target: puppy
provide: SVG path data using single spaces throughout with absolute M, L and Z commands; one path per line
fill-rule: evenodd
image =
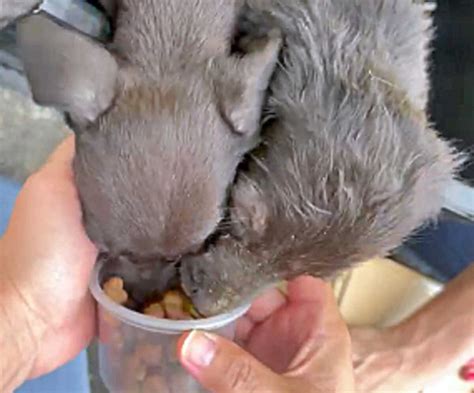
M 43 14 L 33 15 L 21 21 L 18 26 L 18 43 L 34 98 L 39 104 L 57 107 L 67 113 L 69 122 L 76 134 L 76 152 L 74 160 L 75 179 L 83 211 L 86 231 L 101 252 L 110 258 L 159 265 L 199 249 L 220 222 L 237 167 L 246 153 L 258 144 L 262 107 L 269 82 L 276 64 L 282 40 L 277 33 L 272 33 L 258 51 L 245 56 L 235 56 L 231 50 L 235 24 L 240 10 L 237 0 L 199 0 L 185 1 L 165 0 L 121 1 L 116 2 L 106 1 L 104 5 L 114 18 L 114 36 L 110 45 L 104 47 L 76 31 L 66 29 Z
M 282 280 L 305 274 L 329 278 L 342 269 L 375 256 L 383 255 L 399 245 L 414 229 L 436 216 L 442 205 L 442 192 L 455 173 L 461 160 L 450 145 L 439 138 L 430 125 L 426 110 L 429 87 L 427 64 L 431 34 L 431 23 L 422 5 L 406 0 L 362 0 L 342 1 L 320 0 L 247 0 L 239 24 L 245 45 L 259 39 L 271 29 L 280 29 L 284 40 L 281 61 L 271 83 L 268 110 L 273 113 L 273 120 L 264 127 L 264 143 L 253 152 L 233 188 L 226 230 L 204 254 L 183 258 L 181 269 L 183 286 L 201 312 L 210 316 L 249 301 L 264 289 Z

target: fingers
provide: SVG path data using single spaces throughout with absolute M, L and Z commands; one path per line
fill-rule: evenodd
M 314 302 L 324 302 L 328 295 L 332 294 L 332 290 L 329 284 L 326 283 L 321 279 L 308 276 L 302 276 L 293 280 L 288 283 L 287 292 L 288 300 L 293 303 Z
M 51 172 L 55 172 L 60 171 L 67 175 L 72 175 L 72 166 L 71 166 L 74 155 L 75 149 L 75 140 L 74 135 L 70 135 L 63 140 L 56 148 L 50 156 L 47 161 L 39 171 L 38 173 Z
M 274 373 L 234 343 L 212 334 L 195 331 L 183 337 L 179 352 L 182 364 L 205 388 L 212 392 L 219 393 L 279 393 L 295 391 L 290 385 L 290 381 Z
M 67 137 L 57 146 L 55 150 L 48 159 L 48 163 L 52 164 L 61 163 L 67 163 L 71 162 L 74 154 L 75 146 L 75 139 L 73 133 Z
M 288 303 L 275 312 L 272 317 L 254 327 L 245 343 L 245 347 L 261 361 L 276 372 L 287 372 L 288 367 L 297 369 L 301 373 L 300 367 L 310 363 L 313 355 L 317 352 L 318 348 L 328 335 L 325 319 L 328 317 L 326 301 L 332 296 L 331 288 L 321 280 L 307 277 L 303 277 L 290 282 L 288 286 Z M 273 340 L 269 337 L 279 337 Z M 330 311 L 329 315 L 334 314 Z
M 238 343 L 246 343 L 253 331 L 255 327 L 264 322 L 270 317 L 275 314 L 276 311 L 289 304 L 300 305 L 304 303 L 315 303 L 314 309 L 317 309 L 319 303 L 323 302 L 330 292 L 332 293 L 331 287 L 322 280 L 308 276 L 302 276 L 294 280 L 287 284 L 286 292 L 288 297 L 278 288 L 271 289 L 255 300 L 247 314 L 238 322 L 236 332 L 236 338 Z
M 235 336 L 236 336 L 236 341 L 240 344 L 245 344 L 248 339 L 250 336 L 252 331 L 255 326 L 255 325 L 250 319 L 245 316 L 244 316 L 237 321 Z
M 28 179 L 19 196 L 19 203 L 24 202 L 24 204 L 32 206 L 29 216 L 37 218 L 36 224 L 48 225 L 50 233 L 71 238 L 78 235 L 78 233 L 83 231 L 81 220 L 82 214 L 76 188 L 73 179 L 73 173 L 71 163 L 74 155 L 75 147 L 75 143 L 74 136 L 71 135 L 61 142 L 40 170 Z
M 349 334 L 340 314 L 331 287 L 320 280 L 307 277 L 303 277 L 290 282 L 288 289 L 288 302 L 281 304 L 281 299 L 271 292 L 260 298 L 253 310 L 259 323 L 247 318 L 247 329 L 252 329 L 246 348 L 259 358 L 254 357 L 235 344 L 211 334 L 196 332 L 184 336 L 179 350 L 181 363 L 207 390 L 217 393 L 252 392 L 330 392 L 346 393 L 354 391 L 354 376 L 351 359 L 351 347 Z M 270 309 L 275 309 L 273 313 L 266 313 Z
M 295 302 L 295 298 L 300 302 L 310 302 L 318 307 L 318 322 L 314 324 L 313 330 L 303 343 L 289 366 L 289 372 L 285 375 L 295 377 L 302 377 L 312 381 L 312 385 L 318 385 L 321 391 L 345 392 L 354 390 L 354 377 L 351 354 L 351 343 L 348 329 L 342 318 L 330 285 L 320 280 L 305 277 L 294 281 L 290 284 L 289 291 L 290 302 Z
M 286 304 L 286 299 L 284 295 L 277 289 L 271 289 L 258 298 L 252 305 L 246 316 L 254 323 L 259 323 L 265 320 L 277 310 L 281 307 Z
M 239 342 L 245 342 L 250 334 L 255 325 L 264 321 L 273 314 L 280 308 L 286 304 L 286 298 L 282 292 L 277 289 L 272 288 L 255 300 L 246 315 L 239 321 L 237 326 L 236 337 Z
M 88 292 L 78 307 L 81 310 L 80 315 L 68 322 L 58 331 L 56 331 L 52 340 L 47 340 L 46 348 L 40 348 L 41 355 L 40 359 L 36 361 L 28 378 L 36 378 L 51 372 L 56 368 L 58 364 L 65 364 L 73 359 L 90 344 L 92 340 L 96 335 L 96 321 L 95 317 L 96 313 L 94 300 Z

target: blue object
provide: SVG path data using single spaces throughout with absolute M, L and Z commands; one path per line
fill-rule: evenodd
M 449 281 L 461 273 L 472 263 L 474 263 L 474 222 L 462 219 L 450 214 L 444 214 L 437 223 L 427 227 L 416 234 L 403 245 L 396 253 L 397 259 L 404 264 L 418 271 L 423 274 L 431 277 L 440 282 L 444 283 Z
M 88 371 L 87 356 L 85 351 L 82 351 L 79 356 L 65 365 L 51 373 L 36 379 L 28 381 L 18 388 L 14 393 L 90 393 L 90 389 L 88 375 Z
M 25 383 L 16 390 L 15 393 L 90 393 L 87 358 L 86 352 L 83 351 L 74 359 L 62 367 L 51 373 Z M 8 220 L 12 210 L 20 188 L 18 184 L 0 176 L 0 235 L 3 234 L 7 226 Z
M 17 195 L 19 191 L 19 186 L 18 184 L 0 176 L 0 236 L 3 234 L 7 226 L 8 220 L 10 216 Z

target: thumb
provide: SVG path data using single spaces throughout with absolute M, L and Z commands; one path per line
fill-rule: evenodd
M 194 331 L 183 336 L 179 348 L 180 360 L 182 364 L 206 389 L 214 393 L 236 393 L 241 392 L 278 393 L 289 392 L 289 380 L 274 373 L 237 345 L 219 336 L 205 332 Z
M 43 170 L 52 168 L 68 166 L 69 167 L 72 161 L 74 155 L 75 149 L 75 135 L 70 133 L 55 149 L 51 154 L 46 162 L 41 169 Z

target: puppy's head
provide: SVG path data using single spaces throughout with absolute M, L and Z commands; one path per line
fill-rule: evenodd
M 76 181 L 83 209 L 86 228 L 90 237 L 102 250 L 114 255 L 126 254 L 136 256 L 137 260 L 150 258 L 173 259 L 197 249 L 212 232 L 219 221 L 228 186 L 232 183 L 236 168 L 243 155 L 256 144 L 264 95 L 278 57 L 280 42 L 278 37 L 271 38 L 257 51 L 242 57 L 222 56 L 159 76 L 151 70 L 138 70 L 126 64 L 119 64 L 111 53 L 82 35 L 64 29 L 45 17 L 38 15 L 27 19 L 19 26 L 19 41 L 27 74 L 36 101 L 41 104 L 55 106 L 65 111 L 76 134 L 76 156 L 74 162 Z

